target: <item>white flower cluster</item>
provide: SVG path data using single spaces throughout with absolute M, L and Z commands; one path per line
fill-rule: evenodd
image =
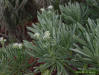
M 0 42 L 6 42 L 7 40 L 2 37 L 0 37 Z
M 40 9 L 42 12 L 46 10 L 43 8 Z
M 14 43 L 13 46 L 13 48 L 17 48 L 22 49 L 23 45 L 22 43 Z
M 43 40 L 44 39 L 49 39 L 50 37 L 50 32 L 48 31 L 47 30 L 44 34 Z
M 38 32 L 34 34 L 34 37 L 38 39 L 40 36 L 40 34 Z
M 49 8 L 47 9 L 53 9 L 53 6 L 51 5 L 47 7 Z
M 53 9 L 53 6 L 51 5 L 47 7 L 49 8 L 47 9 Z M 46 10 L 43 8 L 40 9 L 42 12 Z
M 49 39 L 50 37 L 50 32 L 49 31 L 45 31 L 43 38 L 45 41 L 45 39 Z M 40 32 L 39 34 L 38 32 L 34 34 L 34 37 L 37 39 L 41 38 L 40 37 Z

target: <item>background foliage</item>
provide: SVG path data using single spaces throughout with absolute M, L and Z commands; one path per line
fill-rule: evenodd
M 0 38 L 1 47 L 0 50 L 0 74 L 3 75 L 34 75 L 76 75 L 78 71 L 79 72 L 84 72 L 84 75 L 98 75 L 99 71 L 99 59 L 98 61 L 99 55 L 99 46 L 98 48 L 99 42 L 99 0 L 85 0 L 87 1 L 79 0 L 39 0 L 10 0 L 0 0 L 0 21 L 1 29 L 4 25 L 9 32 L 10 38 L 9 40 L 14 40 L 16 36 L 13 34 L 17 34 L 15 33 L 24 37 L 28 36 L 23 36 L 23 33 L 18 33 L 17 26 L 19 28 L 21 24 L 23 29 L 24 28 L 24 24 L 26 21 L 30 21 L 36 18 L 39 21 L 32 22 L 34 23 L 30 26 L 32 27 L 27 27 L 29 36 L 31 37 L 31 41 L 26 40 L 22 39 L 23 43 L 21 48 L 16 46 L 21 44 L 19 42 L 15 47 L 14 45 L 16 44 L 11 43 L 8 45 L 6 40 L 2 38 Z M 88 72 L 95 72 L 92 74 L 88 74 Z

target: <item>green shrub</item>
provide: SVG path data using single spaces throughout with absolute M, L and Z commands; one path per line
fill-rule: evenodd
M 75 62 L 79 62 L 81 63 L 77 65 L 83 64 L 83 66 L 78 67 L 82 69 L 85 63 L 87 65 L 88 69 L 92 69 L 98 71 L 99 71 L 99 59 L 98 61 L 99 55 L 99 45 L 98 47 L 99 43 L 99 39 L 98 41 L 99 37 L 99 22 L 98 20 L 96 24 L 93 20 L 89 19 L 88 20 L 88 24 L 86 26 L 88 27 L 86 29 L 83 27 L 78 28 L 81 30 L 82 34 L 82 39 L 81 37 L 77 37 L 76 41 L 77 39 L 77 42 L 81 45 L 75 44 L 75 49 L 73 49 L 71 50 L 77 53 L 77 56 L 74 57 L 76 57 L 75 61 L 76 60 Z M 91 65 L 91 67 L 88 67 L 88 65 Z M 78 25 L 80 25 L 79 23 Z
M 4 46 L 1 48 L 0 49 L 0 75 L 22 75 L 28 71 L 28 67 L 31 65 L 28 63 L 30 57 L 29 57 L 25 51 L 25 50 L 22 45 L 23 44 L 18 43 L 20 44 L 16 43 L 15 44 L 11 44 L 5 47 Z
M 44 63 L 45 64 L 40 64 L 42 65 L 36 67 L 36 71 L 38 71 L 39 73 L 39 71 L 43 73 L 43 72 L 48 71 L 52 73 L 55 70 L 57 70 L 57 75 L 68 75 L 68 71 L 67 69 L 71 70 L 72 71 L 71 67 L 69 66 L 68 61 L 69 61 L 68 58 L 71 58 L 72 54 L 72 52 L 68 49 L 72 47 L 73 41 L 73 36 L 75 27 L 72 31 L 72 28 L 70 28 L 66 25 L 62 23 L 60 16 L 55 13 L 53 9 L 48 9 L 48 11 L 47 11 L 43 9 L 43 11 L 41 15 L 39 12 L 38 16 L 39 24 L 38 22 L 35 26 L 33 23 L 33 27 L 28 27 L 28 30 L 30 30 L 29 35 L 34 39 L 33 44 L 34 42 L 34 46 L 31 42 L 25 41 L 24 42 L 24 43 L 26 47 L 27 49 L 28 47 L 27 53 L 36 58 L 38 58 L 38 62 L 40 63 Z

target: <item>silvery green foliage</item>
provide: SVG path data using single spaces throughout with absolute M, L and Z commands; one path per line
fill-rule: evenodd
M 88 20 L 88 24 L 86 24 L 86 28 L 82 27 L 79 23 L 78 26 L 81 31 L 82 35 L 82 37 L 76 37 L 76 39 L 79 44 L 74 44 L 75 47 L 76 48 L 71 50 L 77 53 L 77 55 L 75 61 L 75 62 L 79 62 L 80 64 L 84 64 L 83 65 L 78 68 L 82 68 L 80 69 L 84 68 L 82 66 L 84 66 L 86 63 L 87 66 L 90 65 L 92 66 L 88 68 L 90 69 L 93 68 L 95 70 L 99 72 L 99 59 L 98 61 L 99 55 L 99 21 L 98 19 L 96 24 L 93 20 L 89 19 Z
M 76 22 L 81 22 L 82 17 L 82 13 L 81 8 L 79 3 L 72 3 L 70 2 L 64 6 L 60 6 L 61 13 L 62 13 L 63 19 L 65 22 L 65 23 L 69 24 L 78 23 Z
M 88 13 L 90 18 L 93 19 L 98 19 L 99 17 L 98 13 L 99 11 L 99 0 L 86 0 L 87 5 L 88 9 Z M 93 13 L 94 13 L 94 14 L 93 15 Z M 90 15 L 91 15 L 91 16 L 90 17 Z
M 4 46 L 1 48 L 0 49 L 0 75 L 12 75 L 16 74 L 19 75 L 23 75 L 25 71 L 26 72 L 27 72 L 27 68 L 30 66 L 28 62 L 29 58 L 30 58 L 25 51 L 24 46 L 23 48 L 22 44 L 18 43 L 20 44 L 17 43 L 15 44 L 11 44 L 5 47 Z
M 86 21 L 88 19 L 88 17 L 92 18 L 93 19 L 95 18 L 92 15 L 98 15 L 98 13 L 96 14 L 91 13 L 92 13 L 94 8 L 90 8 L 90 6 L 85 3 L 81 2 L 79 4 L 78 2 L 74 2 L 73 4 L 72 2 L 68 2 L 64 7 L 63 5 L 60 5 L 60 11 L 61 11 L 62 17 L 63 19 L 62 19 L 66 24 L 74 24 L 74 23 L 78 23 L 79 22 L 80 24 L 86 24 L 88 22 Z M 96 11 L 94 10 L 95 13 L 97 10 Z M 91 16 L 90 16 L 91 15 Z M 96 17 L 97 17 L 97 16 Z
M 99 0 L 87 0 L 85 1 L 89 4 L 88 5 L 97 7 L 98 9 L 99 7 L 98 8 L 99 5 Z
M 34 39 L 33 43 L 35 44 L 33 46 L 32 42 L 24 41 L 25 47 L 28 48 L 27 53 L 32 56 L 36 58 L 39 58 L 38 62 L 41 63 L 41 62 L 46 63 L 41 65 L 37 67 L 36 66 L 36 71 L 38 71 L 42 72 L 50 68 L 50 70 L 51 74 L 54 70 L 57 70 L 57 75 L 68 75 L 68 73 L 66 69 L 68 68 L 70 71 L 70 68 L 67 63 L 69 61 L 65 59 L 72 56 L 71 54 L 71 50 L 70 52 L 69 48 L 72 47 L 73 41 L 73 37 L 75 26 L 74 28 L 74 29 L 73 29 L 62 23 L 60 16 L 58 14 L 57 15 L 53 9 L 46 9 L 49 11 L 44 10 L 43 9 L 42 14 L 38 13 L 38 17 L 39 23 L 35 24 L 33 24 L 33 27 L 28 27 L 28 30 L 31 32 L 28 32 L 30 36 Z M 68 67 L 66 68 L 64 67 Z

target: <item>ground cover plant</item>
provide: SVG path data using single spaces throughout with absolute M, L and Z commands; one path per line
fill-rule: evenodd
M 82 1 L 76 0 L 51 0 L 47 1 L 47 0 L 42 5 L 43 0 L 41 2 L 42 6 L 41 4 L 40 6 L 37 4 L 39 0 L 35 1 L 35 6 L 39 6 L 40 7 L 30 8 L 36 11 L 34 13 L 38 15 L 33 16 L 35 14 L 28 11 L 27 12 L 27 13 L 24 10 L 25 9 L 25 3 L 27 8 L 28 10 L 28 3 L 31 7 L 31 3 L 28 2 L 30 1 L 25 0 L 21 1 L 22 0 L 16 0 L 16 5 L 14 0 L 11 0 L 11 2 L 8 0 L 8 4 L 4 10 L 2 7 L 2 12 L 5 10 L 7 11 L 5 16 L 4 13 L 0 14 L 3 19 L 4 22 L 5 19 L 5 23 L 6 23 L 10 24 L 8 25 L 11 31 L 12 27 L 9 25 L 15 26 L 14 28 L 18 31 L 16 27 L 17 25 L 19 29 L 25 30 L 22 32 L 24 33 L 17 32 L 20 36 L 25 38 L 19 38 L 15 35 L 11 35 L 11 37 L 7 36 L 11 33 L 9 32 L 6 36 L 1 33 L 0 42 L 1 46 L 0 51 L 0 75 L 98 75 L 99 73 L 99 22 L 99 0 L 84 0 L 86 1 L 80 0 Z M 10 11 L 15 9 L 17 4 L 18 3 L 20 4 L 17 6 L 21 8 L 18 11 L 16 8 L 16 13 L 13 15 L 13 13 L 15 13 Z M 29 23 L 24 23 L 22 15 L 23 17 L 27 16 L 28 17 L 32 19 L 29 20 L 24 18 L 26 20 L 24 21 L 29 21 Z M 11 17 L 8 23 L 8 18 L 9 14 L 7 12 L 10 12 Z M 1 0 L 1 6 L 3 6 L 3 0 Z M 20 7 L 22 2 L 23 2 L 23 6 L 22 8 Z M 22 24 L 22 28 L 19 27 L 21 26 L 17 24 Z M 28 16 L 29 15 L 32 15 L 32 18 Z M 5 24 L 3 23 L 2 23 L 0 20 L 0 24 Z M 28 35 L 28 39 L 24 39 L 27 37 Z M 11 9 L 10 8 L 13 4 L 13 6 Z M 10 4 L 12 5 L 10 7 L 9 3 Z M 5 9 L 9 8 L 9 10 Z M 16 15 L 17 17 L 13 17 Z M 1 29 L 3 25 L 1 25 Z M 24 11 L 23 15 L 22 12 Z M 27 15 L 23 16 L 25 15 L 26 13 Z M 21 16 L 17 16 L 19 15 L 21 15 Z

